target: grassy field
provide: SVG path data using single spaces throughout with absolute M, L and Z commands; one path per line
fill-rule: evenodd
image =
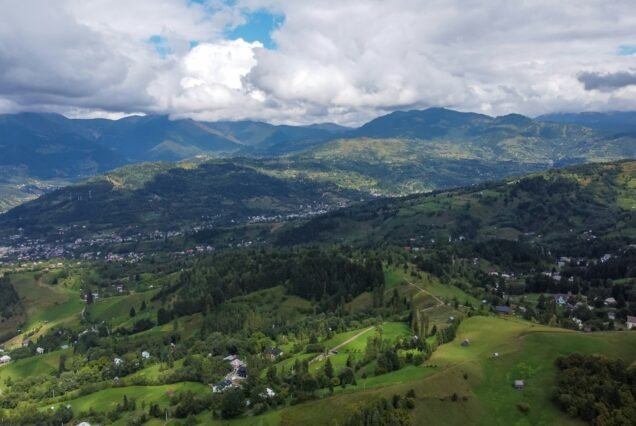
M 34 332 L 30 339 L 36 338 L 57 325 L 78 322 L 84 304 L 80 298 L 79 292 L 69 281 L 55 285 L 46 284 L 44 278 L 38 279 L 35 272 L 21 272 L 10 276 L 15 289 L 19 296 L 25 315 L 24 323 L 22 327 L 23 333 L 5 343 L 5 347 L 15 347 L 20 345 L 26 333 Z M 0 326 L 0 331 L 5 332 L 11 330 L 3 330 Z
M 155 302 L 156 306 L 151 302 L 151 298 L 160 290 L 152 290 L 141 293 L 136 293 L 128 295 L 111 297 L 98 300 L 91 307 L 91 313 L 94 319 L 110 323 L 112 327 L 125 326 L 130 322 L 134 322 L 145 317 L 154 317 L 154 308 L 158 306 L 158 302 Z M 135 309 L 138 315 L 133 318 L 129 316 L 131 308 Z M 141 304 L 145 301 L 147 305 L 146 312 L 141 310 Z
M 636 333 L 614 332 L 585 334 L 542 326 L 516 319 L 477 316 L 467 319 L 460 325 L 456 341 L 439 347 L 430 360 L 419 366 L 407 366 L 396 372 L 360 380 L 356 386 L 349 386 L 345 389 L 337 388 L 333 396 L 272 412 L 263 417 L 247 418 L 229 422 L 218 422 L 212 424 L 266 425 L 325 424 L 346 419 L 361 405 L 380 396 L 389 398 L 396 393 L 405 394 L 410 388 L 416 391 L 416 407 L 411 413 L 413 424 L 435 424 L 454 425 L 478 424 L 491 425 L 529 425 L 580 424 L 566 416 L 551 401 L 550 394 L 555 378 L 554 361 L 559 355 L 571 352 L 600 353 L 632 362 L 636 359 Z M 513 389 L 512 384 L 514 379 L 525 379 L 526 389 L 519 391 Z M 517 406 L 521 401 L 530 405 L 529 413 L 522 413 Z M 465 348 L 459 343 L 468 338 L 471 344 Z M 333 357 L 335 367 L 340 363 L 339 356 Z M 457 401 L 453 401 L 452 394 L 457 394 Z
M 57 371 L 61 354 L 72 355 L 71 349 L 64 351 L 58 351 L 49 353 L 12 362 L 6 365 L 0 367 L 0 392 L 5 386 L 5 382 L 7 378 L 15 379 L 40 375 L 46 375 Z
M 116 408 L 118 404 L 122 402 L 124 395 L 131 399 L 135 399 L 139 407 L 145 402 L 145 406 L 155 403 L 165 407 L 169 404 L 168 392 L 180 392 L 188 390 L 198 393 L 210 392 L 209 386 L 198 383 L 189 383 L 185 382 L 171 385 L 153 386 L 138 386 L 116 387 L 100 391 L 68 401 L 65 401 L 57 405 L 63 405 L 70 404 L 75 412 L 86 412 L 92 407 L 101 411 L 110 411 Z

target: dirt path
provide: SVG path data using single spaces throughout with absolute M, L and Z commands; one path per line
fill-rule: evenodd
M 354 341 L 366 333 L 375 328 L 375 326 L 372 326 L 358 333 L 345 341 L 334 347 L 328 350 L 326 356 L 330 356 L 334 350 L 335 352 L 342 347 Z M 309 364 L 322 361 L 325 357 L 325 354 L 321 354 L 309 361 Z
M 328 350 L 327 350 L 325 354 L 321 354 L 309 361 L 309 364 L 322 361 L 327 357 L 333 354 L 333 352 L 345 346 L 354 341 L 366 333 L 375 328 L 375 326 L 372 326 L 358 333 L 345 341 L 334 347 Z M 440 299 L 436 296 L 426 290 L 415 284 L 409 281 L 405 281 L 410 285 L 415 287 L 422 292 L 430 296 L 438 303 L 434 306 L 422 309 L 422 311 L 427 311 L 444 305 L 445 303 Z
M 420 311 L 427 311 L 444 305 L 445 303 L 439 298 L 428 291 L 413 283 L 409 281 L 407 281 L 408 284 L 413 286 L 420 290 L 422 292 L 432 297 L 437 303 L 436 305 L 426 308 L 425 308 Z

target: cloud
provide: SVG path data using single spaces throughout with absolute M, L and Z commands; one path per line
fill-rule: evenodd
M 512 2 L 501 0 L 337 0 L 238 0 L 231 2 L 220 0 L 125 0 L 16 0 L 0 2 L 0 110 L 41 110 L 87 115 L 143 112 L 210 120 L 248 118 L 290 123 L 324 121 L 357 124 L 389 110 L 437 105 L 492 114 L 518 112 L 531 115 L 557 111 L 636 109 L 636 88 L 633 83 L 634 56 L 616 54 L 632 38 L 636 22 L 636 5 L 630 0 L 617 0 L 610 3 L 593 0 Z M 272 33 L 262 42 L 226 37 L 264 31 L 259 27 L 250 32 L 251 19 L 270 15 L 279 17 Z
M 636 71 L 621 71 L 617 72 L 611 73 L 585 72 L 579 74 L 578 79 L 584 86 L 586 91 L 587 90 L 613 91 L 628 86 L 636 85 Z

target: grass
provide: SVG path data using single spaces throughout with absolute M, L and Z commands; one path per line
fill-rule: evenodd
M 391 267 L 385 267 L 384 270 L 385 288 L 390 289 L 395 288 L 400 286 L 408 280 L 407 274 L 403 269 Z
M 269 413 L 263 417 L 247 418 L 221 424 L 289 425 L 296 424 L 327 424 L 344 421 L 360 406 L 375 398 L 382 397 L 391 398 L 394 393 L 403 394 L 413 388 L 416 393 L 416 407 L 411 413 L 413 424 L 442 424 L 527 425 L 578 424 L 563 413 L 551 402 L 550 393 L 555 380 L 554 361 L 558 355 L 570 352 L 602 353 L 608 356 L 622 358 L 628 363 L 636 360 L 636 333 L 616 332 L 586 334 L 537 325 L 519 319 L 476 316 L 467 319 L 461 324 L 455 341 L 439 347 L 430 360 L 419 366 L 409 365 L 395 372 L 358 380 L 358 385 L 335 389 L 334 395 Z M 522 392 L 512 389 L 512 381 L 520 376 L 526 380 L 526 387 Z M 335 367 L 346 361 L 346 355 L 341 353 L 331 358 Z M 517 402 L 527 402 L 531 408 L 527 414 L 520 413 Z M 467 337 L 472 343 L 466 348 L 459 344 Z M 452 394 L 458 394 L 458 402 L 451 399 Z M 398 324 L 389 326 L 395 328 L 400 332 Z
M 91 306 L 91 313 L 94 319 L 101 321 L 105 321 L 110 323 L 112 327 L 122 326 L 131 320 L 129 315 L 131 308 L 135 309 L 138 315 L 132 319 L 133 323 L 138 320 L 154 313 L 153 309 L 155 308 L 151 299 L 159 290 L 158 289 L 140 293 L 136 293 L 128 295 L 104 298 L 97 301 Z M 143 300 L 147 303 L 146 313 L 140 309 Z
M 17 336 L 5 343 L 5 347 L 12 348 L 20 345 L 26 333 L 34 332 L 30 339 L 36 338 L 57 325 L 72 323 L 79 320 L 79 316 L 84 306 L 77 290 L 67 282 L 61 283 L 55 286 L 46 284 L 44 278 L 38 280 L 35 272 L 21 272 L 10 276 L 19 298 L 26 316 L 22 334 Z M 1 330 L 5 332 L 10 330 Z
M 69 355 L 73 354 L 71 349 L 64 351 L 57 351 L 12 362 L 6 365 L 0 367 L 0 392 L 5 386 L 5 382 L 7 378 L 16 379 L 41 375 L 47 375 L 56 372 L 58 368 L 60 356 L 63 354 Z
M 139 407 L 144 401 L 147 406 L 156 403 L 163 407 L 168 406 L 169 402 L 168 392 L 180 392 L 188 390 L 198 393 L 210 392 L 209 386 L 198 383 L 185 382 L 170 385 L 152 386 L 139 386 L 117 387 L 107 389 L 74 399 L 57 404 L 62 405 L 70 404 L 75 413 L 87 412 L 92 408 L 97 410 L 106 412 L 117 408 L 117 404 L 122 402 L 124 395 L 129 399 L 135 399 Z

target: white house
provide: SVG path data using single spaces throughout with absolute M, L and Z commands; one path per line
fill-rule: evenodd
M 259 395 L 263 398 L 270 398 L 275 396 L 277 394 L 272 389 L 266 387 L 265 392 L 264 392 Z
M 122 364 L 123 364 L 123 359 L 119 358 L 114 358 L 113 362 L 114 364 L 114 365 L 118 366 Z
M 2 355 L 4 356 L 0 357 L 0 365 L 8 363 L 11 361 L 11 357 L 7 355 Z
M 44 353 L 45 350 L 43 349 L 45 348 L 39 347 L 38 346 L 36 350 L 37 354 L 41 354 L 40 355 Z
M 626 328 L 629 330 L 636 328 L 636 316 L 629 316 L 627 317 Z
M 616 299 L 613 297 L 609 297 L 605 299 L 604 303 L 609 306 L 616 305 L 617 303 Z
M 147 359 L 150 358 L 150 353 L 147 351 L 143 351 L 141 354 L 141 355 L 143 359 Z

